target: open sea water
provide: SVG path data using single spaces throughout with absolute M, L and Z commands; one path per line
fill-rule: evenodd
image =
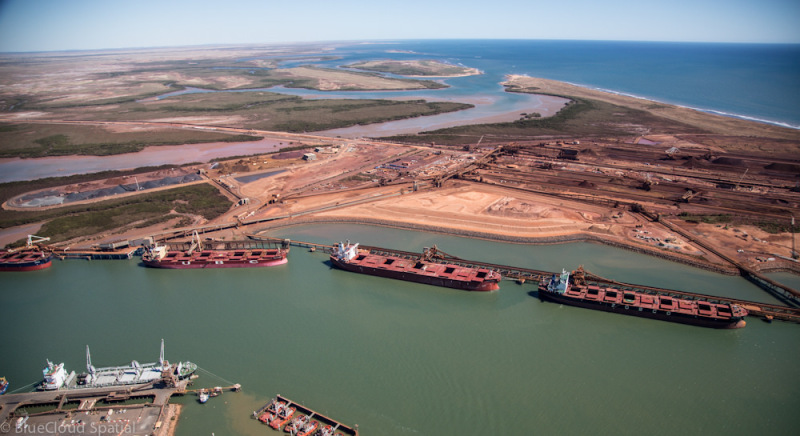
M 398 59 L 438 59 L 482 70 L 485 75 L 446 80 L 466 94 L 496 88 L 506 74 L 522 74 L 569 82 L 575 84 L 723 114 L 800 128 L 800 45 L 782 44 L 748 44 L 535 40 L 420 40 L 351 45 L 330 52 L 343 58 L 320 64 L 330 66 L 375 58 Z
M 705 435 L 796 434 L 796 411 L 800 406 L 799 325 L 775 321 L 771 325 L 752 318 L 743 330 L 714 330 L 569 307 L 539 301 L 533 294 L 535 284 L 503 281 L 497 293 L 474 293 L 374 277 L 332 269 L 325 254 L 293 247 L 288 264 L 279 267 L 219 270 L 164 270 L 144 268 L 139 261 L 56 261 L 52 268 L 32 273 L 1 273 L 4 345 L 0 358 L 0 372 L 11 380 L 11 391 L 40 380 L 46 359 L 65 363 L 69 370 L 84 371 L 84 345 L 90 344 L 95 366 L 156 361 L 161 337 L 165 339 L 167 360 L 191 360 L 201 367 L 195 388 L 242 383 L 242 393 L 227 393 L 200 405 L 192 395 L 173 399 L 184 406 L 176 435 L 270 435 L 272 431 L 249 416 L 278 393 L 349 424 L 358 424 L 362 435 L 506 434 Z M 272 235 L 326 244 L 347 238 L 367 244 L 416 251 L 435 243 L 445 252 L 464 258 L 556 271 L 584 264 L 589 271 L 626 281 L 762 301 L 775 301 L 740 277 L 724 276 L 595 244 L 544 246 L 517 245 L 357 225 L 318 225 L 281 229 Z

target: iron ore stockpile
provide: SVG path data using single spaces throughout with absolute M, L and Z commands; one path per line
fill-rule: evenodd
M 282 396 L 278 395 L 256 412 L 252 413 L 254 418 L 278 431 L 282 430 L 292 435 L 307 436 L 317 434 L 327 436 L 358 436 L 358 426 L 350 427 Z

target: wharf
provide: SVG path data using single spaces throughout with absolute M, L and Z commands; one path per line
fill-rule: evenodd
M 80 250 L 72 251 L 68 249 L 52 249 L 52 253 L 61 260 L 68 259 L 95 260 L 109 260 L 107 259 L 119 260 L 132 259 L 142 247 L 127 247 L 123 249 L 111 250 Z
M 586 276 L 587 282 L 612 285 L 621 289 L 630 289 L 645 293 L 670 296 L 714 303 L 722 303 L 737 304 L 747 309 L 751 316 L 757 316 L 800 323 L 800 309 L 793 307 L 729 298 L 698 293 L 680 291 L 656 287 L 624 283 L 604 278 L 587 272 Z M 491 269 L 500 273 L 504 278 L 515 279 L 520 283 L 531 282 L 538 283 L 542 280 L 558 273 L 520 267 L 494 264 L 490 263 L 463 259 L 450 255 L 436 249 L 435 261 L 467 267 Z M 248 235 L 249 237 L 263 241 L 279 241 L 301 247 L 305 247 L 329 253 L 334 249 L 333 245 L 273 238 L 256 235 Z M 371 254 L 388 255 L 411 259 L 417 259 L 421 258 L 421 253 L 417 253 L 373 246 L 359 245 L 360 249 L 368 250 Z
M 64 389 L 13 394 L 0 395 L 0 434 L 27 434 L 43 432 L 50 434 L 93 433 L 103 435 L 134 434 L 167 435 L 171 422 L 170 415 L 174 412 L 167 406 L 171 395 L 185 392 L 189 379 L 179 381 L 173 386 L 167 386 L 159 382 L 123 387 L 113 387 L 86 389 Z
M 330 425 L 333 429 L 333 433 L 349 436 L 358 436 L 358 425 L 350 427 L 340 422 L 319 413 L 309 408 L 280 395 L 277 396 L 258 410 L 253 412 L 253 418 L 256 419 L 268 410 L 270 405 L 277 401 L 286 403 L 287 407 L 296 407 L 295 413 L 302 413 L 309 417 L 312 421 L 316 421 L 320 423 L 318 430 L 325 426 Z

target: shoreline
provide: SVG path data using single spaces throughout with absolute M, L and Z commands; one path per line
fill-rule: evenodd
M 658 100 L 651 98 L 638 95 L 590 85 L 564 81 L 560 82 L 586 89 L 640 100 L 650 103 L 668 105 L 704 113 L 732 118 L 744 121 L 756 122 L 774 126 L 796 130 L 800 130 L 800 124 L 794 125 L 787 122 L 772 120 L 728 112 L 720 110 L 689 106 L 677 103 Z M 507 75 L 509 76 L 532 77 L 525 75 Z
M 713 110 L 697 108 L 659 101 L 623 92 L 576 84 L 559 80 L 548 79 L 520 74 L 507 74 L 501 84 L 507 92 L 513 92 L 593 99 L 616 105 L 644 111 L 660 117 L 698 128 L 713 134 L 746 137 L 764 137 L 776 139 L 800 140 L 800 127 L 788 127 L 778 122 L 771 122 Z
M 516 236 L 424 224 L 374 218 L 352 217 L 306 217 L 293 219 L 289 222 L 278 222 L 261 228 L 255 234 L 275 229 L 312 224 L 354 224 L 371 225 L 413 231 L 421 231 L 446 235 L 506 243 L 511 243 L 525 245 L 554 245 L 574 243 L 595 243 L 623 249 L 644 255 L 652 256 L 679 263 L 726 275 L 738 275 L 738 270 L 734 268 L 694 259 L 690 256 L 677 253 L 671 253 L 663 250 L 630 244 L 599 235 L 582 232 L 577 233 L 542 236 Z M 786 270 L 800 275 L 800 269 L 792 270 L 790 265 L 782 266 Z

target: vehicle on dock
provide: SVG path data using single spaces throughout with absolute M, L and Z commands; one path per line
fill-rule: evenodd
M 295 435 L 328 434 L 323 432 L 330 431 L 332 435 L 347 436 L 358 436 L 358 426 L 350 427 L 282 396 L 278 395 L 259 410 L 253 413 L 253 417 L 266 424 L 270 424 L 277 418 L 284 416 L 292 417 L 282 421 L 278 426 L 273 428 L 279 429 L 281 425 L 287 424 L 282 428 L 284 432 Z M 287 412 L 282 415 L 281 410 L 285 410 Z
M 374 254 L 367 251 L 358 249 L 358 243 L 351 245 L 349 241 L 345 244 L 340 242 L 330 257 L 330 261 L 335 267 L 348 271 L 395 279 L 415 282 L 470 291 L 493 291 L 499 289 L 499 283 L 502 278 L 498 272 L 484 268 L 475 268 L 439 262 L 435 261 L 438 251 L 436 247 L 426 248 L 418 259 L 409 259 L 397 256 Z
M 540 299 L 573 306 L 692 325 L 720 329 L 743 328 L 746 324 L 744 319 L 748 314 L 747 310 L 735 304 L 719 303 L 679 298 L 663 295 L 656 295 L 633 290 L 612 288 L 586 283 L 583 268 L 581 267 L 571 274 L 565 271 L 560 274 L 555 274 L 550 278 L 545 278 L 539 283 L 538 292 Z
M 9 382 L 7 381 L 5 377 L 0 377 L 0 395 L 1 395 L 5 394 L 9 386 Z
M 155 268 L 178 269 L 211 268 L 233 268 L 277 266 L 288 262 L 289 247 L 220 250 L 214 249 L 205 249 L 196 231 L 191 245 L 188 250 L 169 250 L 166 244 L 154 244 L 145 248 L 141 258 L 145 266 Z
M 141 364 L 134 359 L 130 365 L 96 368 L 92 365 L 89 345 L 86 346 L 86 366 L 87 372 L 79 375 L 76 386 L 68 386 L 72 388 L 92 388 L 114 386 L 121 386 L 138 384 L 153 383 L 158 381 L 165 377 L 174 377 L 181 380 L 190 376 L 197 370 L 197 365 L 188 361 L 171 364 L 164 358 L 164 342 L 162 338 L 159 358 L 157 362 Z

